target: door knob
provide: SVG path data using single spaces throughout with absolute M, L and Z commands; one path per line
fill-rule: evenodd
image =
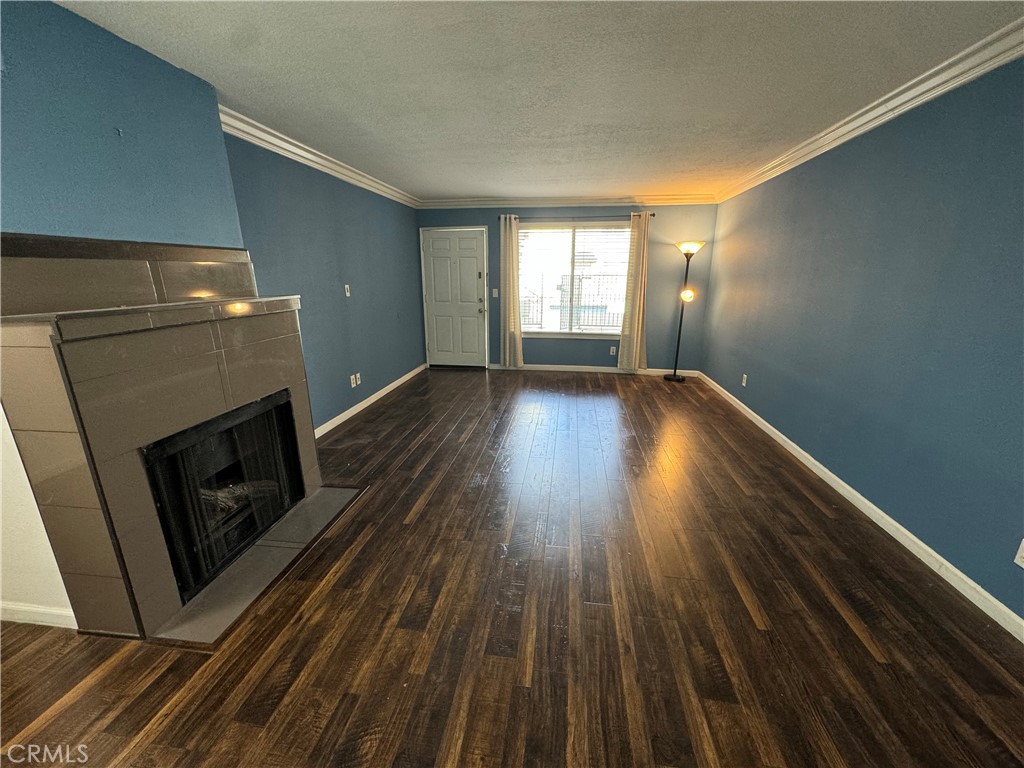
M 478 297 L 478 303 L 483 303 L 484 299 L 482 297 Z
M 483 308 L 479 308 L 478 311 L 478 313 L 482 313 L 484 312 Z

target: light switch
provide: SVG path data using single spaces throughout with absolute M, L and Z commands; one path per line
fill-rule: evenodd
M 498 298 L 498 289 L 493 287 L 492 292 L 492 298 Z
M 350 297 L 351 296 L 351 292 L 350 285 L 345 283 L 344 288 L 344 292 L 346 297 Z

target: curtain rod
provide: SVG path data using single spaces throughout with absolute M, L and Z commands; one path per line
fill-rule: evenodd
M 527 217 L 519 216 L 520 220 L 533 221 L 565 221 L 588 220 L 608 220 L 620 218 L 629 218 L 631 214 L 612 214 L 614 215 L 594 216 L 567 216 L 535 217 Z M 649 214 L 652 218 L 657 215 L 654 211 Z

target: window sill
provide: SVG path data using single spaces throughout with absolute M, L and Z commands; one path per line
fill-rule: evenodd
M 524 339 L 555 339 L 610 340 L 616 340 L 620 338 L 620 334 L 616 333 L 609 334 L 591 333 L 553 332 L 525 332 L 522 334 Z

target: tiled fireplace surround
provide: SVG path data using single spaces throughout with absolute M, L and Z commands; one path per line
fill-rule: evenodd
M 80 629 L 132 636 L 150 636 L 182 607 L 140 449 L 158 440 L 280 390 L 290 390 L 301 464 L 307 496 L 321 486 L 299 331 L 297 296 L 259 299 L 247 251 L 4 234 L 0 251 L 2 400 Z

